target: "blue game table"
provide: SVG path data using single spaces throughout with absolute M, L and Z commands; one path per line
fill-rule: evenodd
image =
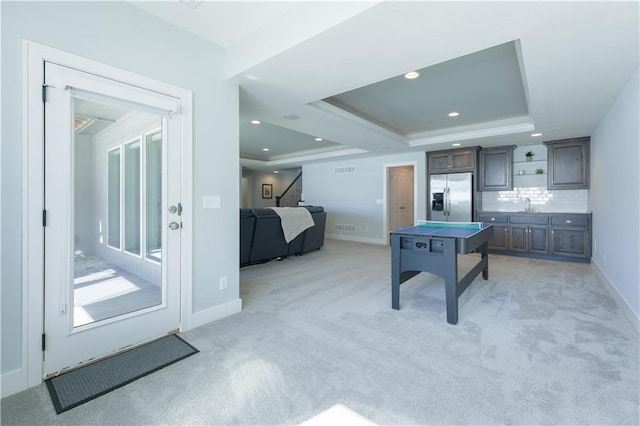
M 447 323 L 452 324 L 458 324 L 458 298 L 482 270 L 483 279 L 488 280 L 488 242 L 493 234 L 493 225 L 476 222 L 437 222 L 423 221 L 416 226 L 391 231 L 392 271 L 392 309 L 400 310 L 400 285 L 421 272 L 428 272 L 444 278 L 447 313 Z M 465 276 L 458 280 L 458 254 L 468 254 L 474 251 L 481 254 L 481 259 Z

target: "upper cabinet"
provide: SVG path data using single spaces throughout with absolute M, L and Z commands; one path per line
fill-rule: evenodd
M 440 151 L 436 151 L 427 153 L 428 157 L 428 174 L 441 173 L 463 172 L 475 171 L 476 167 L 478 147 L 474 147 L 472 148 L 468 148 Z
M 547 148 L 547 164 L 548 172 L 547 179 L 548 181 L 547 186 L 549 190 L 568 189 L 585 189 L 589 188 L 589 137 L 544 142 Z
M 513 190 L 513 152 L 516 145 L 484 149 L 480 150 L 479 187 L 479 191 L 506 190 Z

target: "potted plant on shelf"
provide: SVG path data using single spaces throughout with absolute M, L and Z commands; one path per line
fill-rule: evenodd
M 526 162 L 527 161 L 531 161 L 534 155 L 535 154 L 531 151 L 529 151 L 525 153 Z

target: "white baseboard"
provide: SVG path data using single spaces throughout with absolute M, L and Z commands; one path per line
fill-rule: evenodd
M 23 387 L 23 373 L 22 369 L 18 369 L 8 373 L 2 374 L 0 378 L 0 397 L 3 398 L 16 393 L 20 392 L 25 389 Z
M 382 239 L 370 237 L 363 237 L 353 236 L 341 234 L 334 234 L 326 233 L 324 238 L 339 240 L 357 242 L 362 243 L 382 245 L 386 244 L 384 240 Z
M 595 260 L 596 259 L 592 258 L 592 267 L 595 271 L 609 287 L 611 294 L 613 294 L 622 310 L 625 315 L 639 334 L 640 334 L 640 318 L 637 313 L 635 313 L 629 304 L 626 300 L 620 293 L 617 288 L 602 270 Z
M 191 314 L 190 327 L 193 329 L 206 324 L 234 314 L 240 312 L 242 308 L 242 300 L 239 298 L 236 300 L 201 311 Z

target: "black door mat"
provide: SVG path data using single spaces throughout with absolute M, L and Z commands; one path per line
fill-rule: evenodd
M 59 414 L 105 394 L 199 352 L 198 350 L 176 335 L 171 335 L 77 369 L 46 380 L 47 387 L 56 411 Z

